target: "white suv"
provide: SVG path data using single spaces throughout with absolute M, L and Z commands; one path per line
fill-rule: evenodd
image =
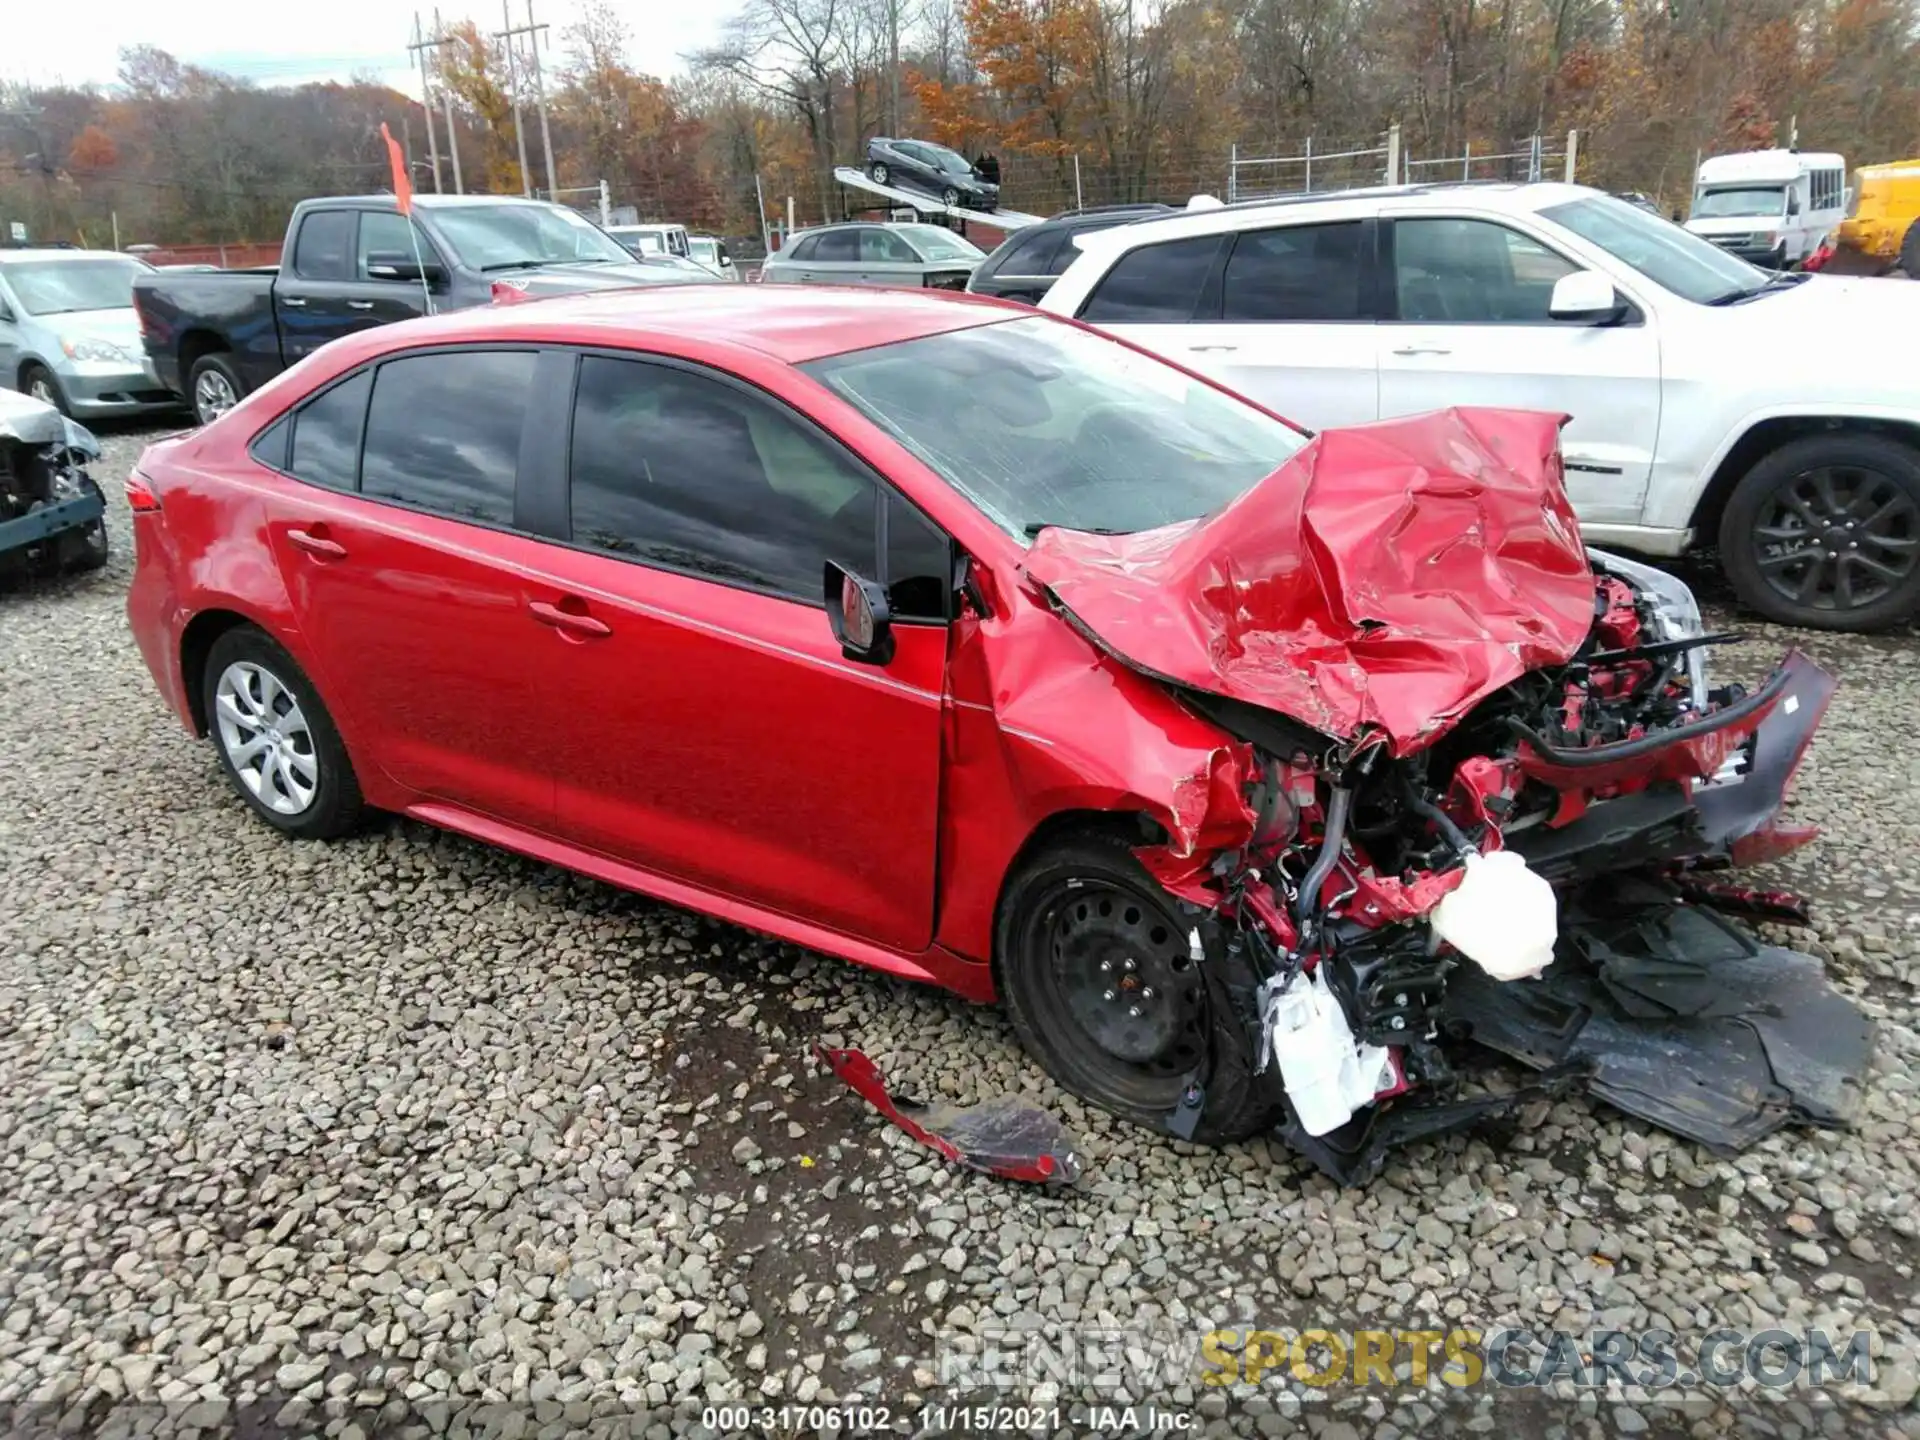
M 1714 543 L 1740 598 L 1767 617 L 1792 624 L 1856 631 L 1890 626 L 1920 609 L 1920 287 L 1894 281 L 1768 274 L 1644 210 L 1582 186 L 1538 184 L 1410 187 L 1199 209 L 1075 237 L 1083 253 L 1041 300 L 1041 309 L 1080 318 L 1211 376 L 1311 428 L 1343 426 L 1456 405 L 1494 405 L 1564 412 L 1567 486 L 1590 541 L 1664 557 Z

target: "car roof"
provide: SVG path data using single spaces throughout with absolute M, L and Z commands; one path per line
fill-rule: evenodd
M 500 307 L 482 307 L 385 327 L 363 333 L 419 344 L 496 340 L 539 340 L 560 343 L 651 344 L 675 354 L 710 345 L 752 351 L 792 366 L 823 357 L 1036 315 L 1030 307 L 954 293 L 871 288 L 712 284 L 599 291 Z M 369 346 L 368 354 L 386 353 L 387 345 Z
M 1340 219 L 1357 207 L 1371 213 L 1380 205 L 1391 204 L 1396 212 L 1466 208 L 1497 213 L 1527 213 L 1572 200 L 1604 194 L 1586 186 L 1557 182 L 1444 182 L 1301 194 L 1186 209 L 1098 228 L 1075 242 L 1085 251 L 1122 250 L 1161 240 L 1250 229 L 1284 221 L 1302 223 L 1322 219 Z
M 82 249 L 43 247 L 24 247 L 0 250 L 0 264 L 32 262 L 115 259 L 126 260 L 138 264 L 145 263 L 141 257 L 107 249 Z

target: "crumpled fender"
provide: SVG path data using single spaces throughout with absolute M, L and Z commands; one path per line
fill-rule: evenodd
M 1088 638 L 1137 669 L 1167 681 L 1277 711 L 1328 735 L 1348 739 L 1367 727 L 1385 731 L 1396 754 L 1408 754 L 1435 740 L 1474 704 L 1530 670 L 1570 659 L 1592 628 L 1593 575 L 1565 489 L 1557 434 L 1564 417 L 1523 411 L 1456 410 L 1322 433 L 1277 470 L 1210 517 L 1130 535 L 1106 536 L 1049 527 L 1026 556 L 1026 570 Z
M 992 928 L 1002 880 L 1022 845 L 1049 819 L 1068 811 L 1147 816 L 1165 833 L 1165 842 L 1141 854 L 1151 871 L 1178 894 L 1182 875 L 1249 841 L 1256 818 L 1243 798 L 1252 767 L 1252 749 L 1185 707 L 1167 688 L 1105 655 L 1057 619 L 1032 593 L 990 593 L 988 617 L 964 613 L 951 628 L 940 874 L 941 903 L 935 941 L 955 953 L 985 960 L 992 952 Z

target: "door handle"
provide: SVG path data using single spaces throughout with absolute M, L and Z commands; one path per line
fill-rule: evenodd
M 1397 356 L 1447 355 L 1451 353 L 1450 349 L 1441 347 L 1421 346 L 1408 346 L 1395 349 L 1392 353 Z
M 558 605 L 540 601 L 529 601 L 526 608 L 535 620 L 578 638 L 599 638 L 609 636 L 612 632 L 611 627 L 595 617 L 586 613 L 564 609 Z M 575 605 L 584 603 L 574 600 Z
M 308 303 L 305 298 L 297 297 L 288 297 L 282 296 L 279 302 L 284 306 L 294 308 L 305 307 Z
M 345 548 L 325 535 L 323 525 L 317 525 L 310 529 L 290 528 L 286 533 L 288 541 L 296 547 L 318 558 L 326 560 L 338 560 L 346 558 L 347 552 Z
M 1236 352 L 1239 346 L 1228 344 L 1209 344 L 1207 345 L 1196 345 L 1187 347 L 1191 353 L 1216 352 Z
M 348 308 L 359 311 L 367 311 L 374 309 L 374 302 L 367 300 L 350 300 L 347 302 Z

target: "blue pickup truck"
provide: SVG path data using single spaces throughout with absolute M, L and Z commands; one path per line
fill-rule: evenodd
M 305 200 L 294 208 L 278 267 L 220 271 L 159 271 L 137 277 L 133 289 L 145 350 L 162 384 L 188 401 L 205 424 L 280 371 L 340 335 L 429 313 L 488 304 L 507 286 L 522 297 L 653 284 L 699 283 L 706 277 L 678 266 L 634 256 L 584 216 L 561 205 L 514 197 L 475 195 L 414 197 L 411 226 L 390 195 Z

